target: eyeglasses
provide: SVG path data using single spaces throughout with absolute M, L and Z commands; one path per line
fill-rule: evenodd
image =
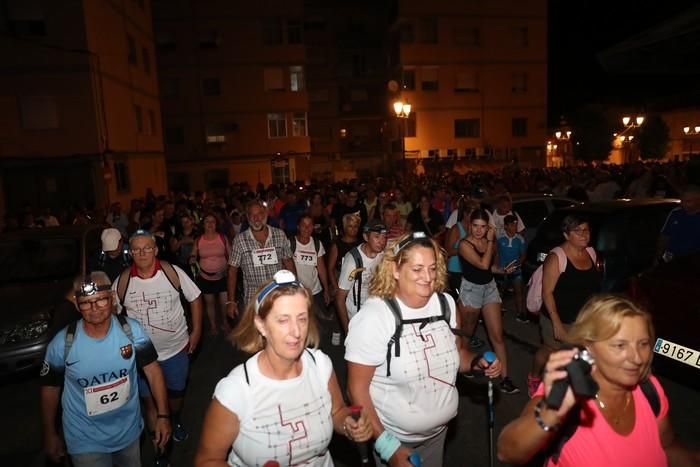
M 590 234 L 591 230 L 588 228 L 580 228 L 576 229 L 572 229 L 571 232 L 575 233 L 580 236 L 582 236 L 586 234 Z
M 78 302 L 78 306 L 80 310 L 85 311 L 89 311 L 94 305 L 98 308 L 103 308 L 109 305 L 110 299 L 108 296 L 103 298 L 97 298 L 97 299 Z
M 143 253 L 148 254 L 154 251 L 155 247 L 153 246 L 145 246 L 147 247 L 139 248 L 132 248 L 130 249 L 131 253 L 135 255 Z

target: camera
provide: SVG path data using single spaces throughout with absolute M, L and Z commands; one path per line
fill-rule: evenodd
M 553 409 L 559 409 L 564 399 L 567 390 L 570 385 L 576 396 L 589 399 L 594 397 L 598 391 L 599 387 L 591 375 L 592 366 L 595 360 L 586 348 L 578 347 L 580 351 L 563 369 L 567 372 L 567 377 L 559 380 L 555 381 L 550 392 L 545 401 L 548 406 Z

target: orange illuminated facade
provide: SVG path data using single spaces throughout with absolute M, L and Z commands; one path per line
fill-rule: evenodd
M 416 159 L 454 159 L 456 168 L 469 166 L 470 161 L 509 161 L 516 157 L 524 165 L 543 166 L 546 161 L 547 53 L 547 4 L 545 0 L 478 2 L 399 0 L 391 33 L 393 46 L 391 57 L 394 81 L 390 101 L 401 100 L 410 104 L 412 109 L 407 121 L 394 121 L 406 126 L 394 135 L 399 138 L 404 135 L 405 158 L 410 162 Z M 395 159 L 400 159 L 401 144 L 394 144 L 392 152 Z M 390 116 L 393 112 L 389 101 L 386 108 Z
M 0 152 L 2 175 L 3 211 L 16 212 L 25 207 L 62 209 L 70 205 L 100 208 L 117 200 L 127 205 L 130 199 L 142 196 L 148 187 L 157 193 L 165 193 L 167 183 L 161 133 L 157 78 L 149 1 L 114 2 L 106 0 L 89 0 L 57 3 L 49 0 L 9 0 L 7 4 L 7 20 L 1 49 L 0 104 L 4 130 Z

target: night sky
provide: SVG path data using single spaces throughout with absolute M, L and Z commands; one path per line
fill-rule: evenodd
M 699 2 L 691 0 L 613 0 L 609 1 L 591 0 L 549 0 L 549 124 L 556 125 L 560 115 L 566 115 L 582 104 L 599 102 L 605 105 L 620 105 L 638 107 L 643 110 L 649 105 L 657 108 L 700 103 L 699 75 L 685 76 L 663 74 L 647 75 L 612 74 L 604 71 L 595 56 L 602 51 L 682 13 Z

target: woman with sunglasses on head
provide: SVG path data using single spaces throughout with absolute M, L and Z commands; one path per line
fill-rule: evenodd
M 489 339 L 495 352 L 502 364 L 502 379 L 499 386 L 500 391 L 507 394 L 516 394 L 520 392 L 508 376 L 506 349 L 503 334 L 502 301 L 492 271 L 498 270 L 494 264 L 496 248 L 495 243 L 495 228 L 489 224 L 489 213 L 482 209 L 476 209 L 470 215 L 470 233 L 459 243 L 459 252 L 462 271 L 462 277 L 459 294 L 459 300 L 463 307 L 465 318 L 464 329 L 468 336 L 473 336 L 478 321 L 479 313 L 482 313 Z M 506 269 L 505 272 L 510 273 L 513 269 Z
M 345 404 L 328 356 L 316 349 L 307 349 L 318 344 L 318 331 L 311 310 L 311 294 L 290 271 L 281 270 L 257 292 L 241 322 L 231 336 L 242 350 L 255 354 L 234 370 L 217 384 L 212 401 L 207 413 L 195 462 L 196 466 L 260 466 L 273 459 L 282 465 L 334 466 L 328 448 L 333 432 L 344 434 L 355 442 L 365 441 L 371 437 L 371 428 L 363 412 L 358 421 L 353 420 Z
M 590 226 L 586 219 L 572 214 L 564 217 L 560 228 L 565 241 L 551 251 L 544 261 L 542 279 L 542 293 L 543 311 L 539 319 L 542 344 L 535 355 L 531 372 L 528 376 L 528 394 L 532 395 L 541 382 L 541 373 L 550 352 L 561 348 L 562 342 L 566 340 L 568 329 L 575 320 L 581 308 L 591 296 L 601 290 L 602 276 L 596 266 L 596 252 L 589 244 L 591 236 Z
M 490 378 L 498 376 L 501 365 L 497 359 L 490 366 L 483 358 L 467 349 L 451 331 L 461 322 L 452 297 L 444 293 L 447 281 L 445 260 L 441 248 L 422 231 L 401 236 L 386 249 L 370 286 L 370 297 L 350 323 L 345 356 L 348 366 L 348 392 L 353 402 L 364 407 L 373 429 L 376 465 L 411 466 L 409 455 L 418 454 L 424 467 L 442 467 L 447 423 L 457 415 L 458 395 L 455 385 L 457 374 L 480 366 Z M 427 340 L 433 349 L 425 353 Z

